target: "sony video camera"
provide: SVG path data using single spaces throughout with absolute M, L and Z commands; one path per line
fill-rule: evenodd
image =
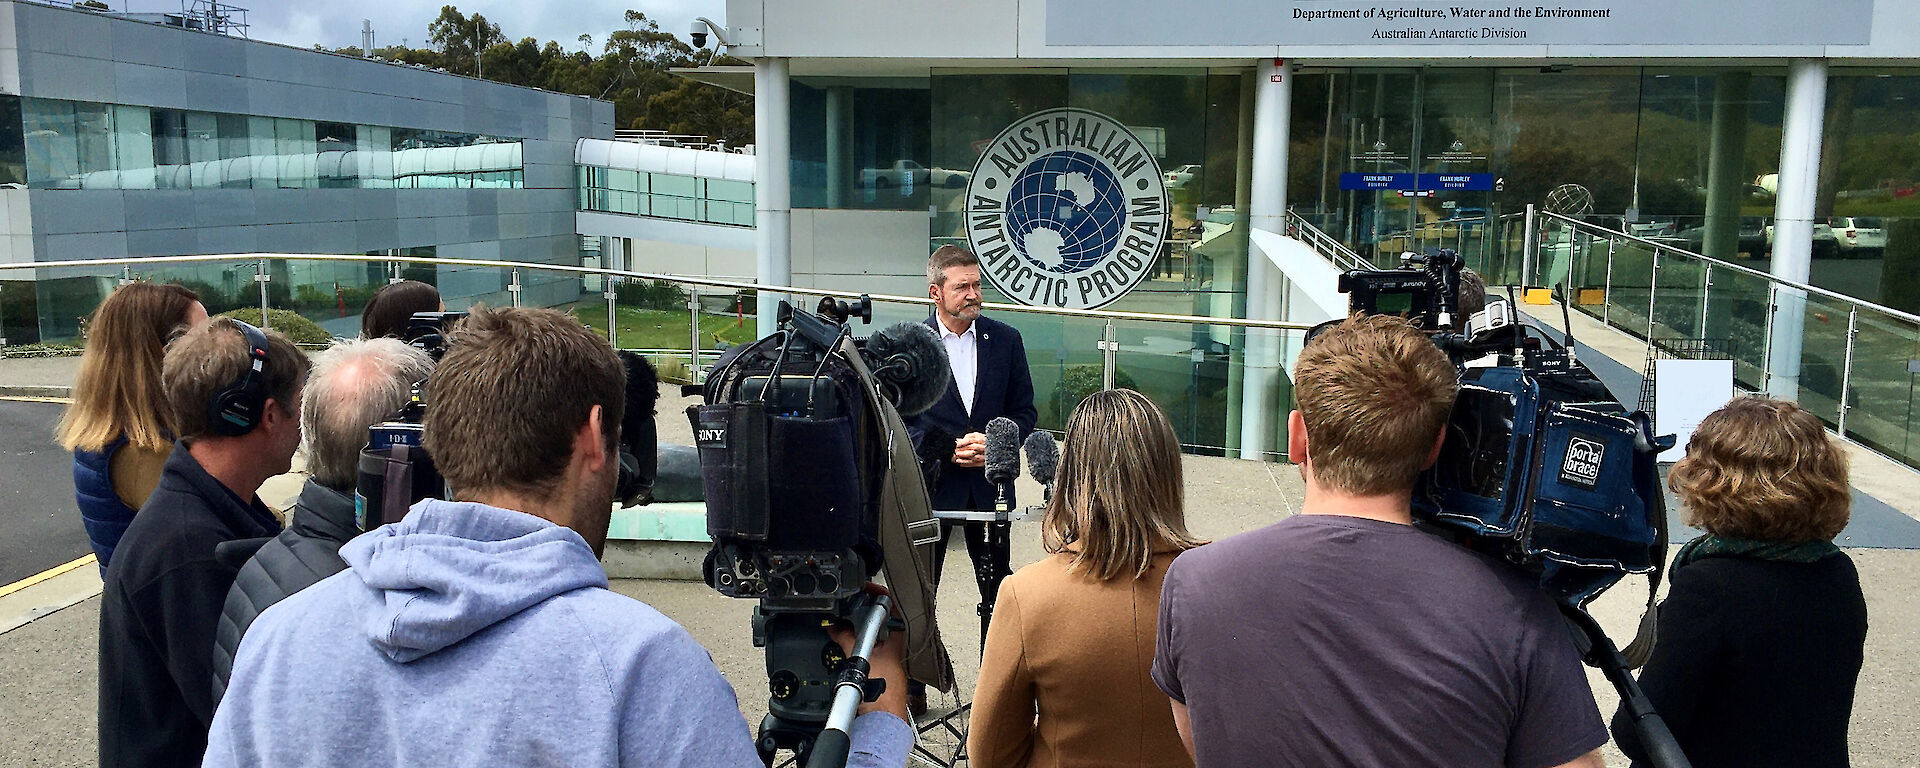
M 1355 313 L 1405 315 L 1428 333 L 1461 372 L 1461 385 L 1438 462 L 1418 480 L 1413 511 L 1419 522 L 1537 574 L 1543 587 L 1560 600 L 1582 606 L 1629 573 L 1652 573 L 1665 559 L 1666 521 L 1655 457 L 1673 438 L 1655 438 L 1647 414 L 1625 408 L 1577 358 L 1573 350 L 1544 331 L 1519 323 L 1512 301 L 1495 298 L 1471 318 L 1457 317 L 1461 259 L 1450 249 L 1404 255 L 1402 269 L 1346 272 L 1338 282 Z
M 368 443 L 359 457 L 359 476 L 355 491 L 355 522 L 362 532 L 402 519 L 411 505 L 425 498 L 450 498 L 449 490 L 423 445 L 426 380 L 413 383 L 408 401 L 389 418 L 370 427 Z M 657 465 L 657 436 L 653 420 L 657 389 L 657 376 L 645 358 L 630 352 L 620 352 L 627 375 L 615 499 L 627 507 L 649 502 Z M 404 342 L 426 351 L 437 364 L 446 351 L 449 332 L 468 312 L 418 312 L 410 317 Z
M 942 346 L 928 325 L 904 321 L 857 340 L 848 329 L 852 318 L 871 323 L 871 301 L 865 296 L 853 302 L 824 298 L 815 314 L 780 303 L 778 330 L 764 339 L 729 350 L 714 366 L 701 390 L 704 402 L 688 410 L 700 457 L 712 546 L 703 567 L 706 584 L 726 596 L 760 600 L 753 621 L 753 644 L 765 648 L 771 701 L 757 744 L 770 766 L 776 749 L 789 749 L 805 758 L 827 727 L 846 659 L 827 631 L 834 623 L 855 620 L 872 601 L 864 588 L 882 569 L 885 549 L 881 538 L 882 490 L 893 465 L 889 451 L 907 435 L 888 430 L 901 414 L 915 414 L 931 406 L 947 390 L 950 372 Z

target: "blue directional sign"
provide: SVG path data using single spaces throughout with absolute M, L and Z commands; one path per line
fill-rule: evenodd
M 1489 191 L 1493 189 L 1495 181 L 1494 173 L 1420 173 L 1417 182 L 1417 188 L 1425 190 L 1470 190 Z
M 1415 173 L 1369 173 L 1347 172 L 1340 175 L 1340 190 L 1398 190 L 1413 189 L 1415 185 Z

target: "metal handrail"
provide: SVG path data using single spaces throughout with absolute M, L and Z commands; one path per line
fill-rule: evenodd
M 291 260 L 359 262 L 390 262 L 512 269 L 523 269 L 663 281 L 699 286 L 796 294 L 807 296 L 847 296 L 846 290 L 771 285 L 665 273 L 654 273 L 591 267 L 496 260 L 472 260 L 409 256 L 384 256 L 295 253 L 244 253 L 154 257 L 135 257 L 0 264 L 0 270 L 80 268 L 234 261 Z M 997 311 L 1112 320 L 1129 320 L 1281 330 L 1310 330 L 1314 325 L 1306 323 L 1109 310 L 1074 309 L 989 302 L 982 307 Z M 933 306 L 932 298 L 867 293 L 875 301 Z
M 1556 219 L 1611 239 L 1618 239 L 1642 244 L 1655 250 L 1695 259 L 1720 267 L 1727 268 L 1786 287 L 1879 312 L 1920 325 L 1920 316 L 1829 290 L 1787 279 L 1745 266 L 1728 262 L 1701 254 L 1585 222 L 1560 214 L 1542 210 L 1536 212 L 1541 218 Z
M 1287 225 L 1308 235 L 1315 250 L 1326 256 L 1338 267 L 1344 270 L 1367 270 L 1373 267 L 1343 244 L 1308 221 L 1295 210 L 1287 209 L 1285 219 Z

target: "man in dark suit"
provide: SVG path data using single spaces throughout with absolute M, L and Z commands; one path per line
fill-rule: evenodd
M 1012 326 L 981 316 L 981 279 L 978 258 L 963 248 L 944 244 L 931 255 L 928 269 L 930 297 L 935 301 L 935 313 L 926 321 L 940 336 L 952 367 L 953 381 L 944 397 L 933 407 L 909 420 L 909 430 L 922 455 L 939 463 L 938 477 L 930 488 L 931 503 L 936 510 L 992 510 L 997 491 L 985 478 L 985 426 L 990 420 L 1003 415 L 1018 424 L 1023 438 L 1034 426 L 1037 419 L 1032 382 L 1021 336 Z M 983 565 L 988 549 L 988 524 L 981 522 L 964 523 L 968 553 L 974 563 L 984 607 L 990 610 L 1000 580 L 1009 574 L 1003 562 L 991 570 Z M 953 522 L 944 520 L 934 562 L 936 579 L 941 569 Z

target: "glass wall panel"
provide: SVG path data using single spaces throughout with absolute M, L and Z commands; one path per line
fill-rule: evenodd
M 933 163 L 930 156 L 928 79 L 922 78 L 794 78 L 791 93 L 791 204 L 797 208 L 846 208 L 919 211 L 928 205 L 929 188 L 964 188 L 968 166 L 946 166 Z
M 1154 232 L 1165 237 L 1142 282 L 1107 308 L 1186 315 L 1238 316 L 1244 303 L 1243 277 L 1248 252 L 1247 209 L 1251 117 L 1247 71 L 1167 70 L 1084 69 L 1005 72 L 935 70 L 931 75 L 933 168 L 968 172 L 968 178 L 933 184 L 929 250 L 943 244 L 967 245 L 966 186 L 984 150 L 1003 129 L 1025 117 L 1050 109 L 1073 108 L 1100 113 L 1126 126 L 1160 170 L 1166 193 L 1166 214 Z M 1120 329 L 1120 386 L 1144 387 L 1183 424 L 1182 439 L 1194 444 L 1230 445 L 1239 423 L 1240 382 L 1237 364 L 1244 353 L 1240 336 L 1227 327 L 1154 327 L 1144 324 Z M 1040 402 L 1041 425 L 1058 428 L 1083 394 L 1100 387 L 1103 323 L 1075 323 L 1025 316 L 1007 320 L 1022 329 L 1037 389 L 1055 392 L 1055 401 Z M 989 278 L 986 292 L 989 301 L 1010 300 Z
M 0 184 L 5 184 L 7 147 L 17 153 L 20 182 L 36 188 L 167 189 L 212 188 L 386 188 L 395 186 L 397 165 L 406 186 L 449 188 L 518 188 L 525 182 L 519 141 L 479 135 L 158 108 L 9 97 L 0 107 L 0 120 L 21 130 L 19 140 L 8 144 L 6 135 L 0 133 Z
M 1920 68 L 1870 70 L 1834 69 L 1829 78 L 1816 213 L 1827 218 L 1815 225 L 1812 284 L 1908 312 L 1920 312 Z
M 14 95 L 0 95 L 0 189 L 24 188 L 27 182 L 25 162 L 25 143 L 22 119 L 22 98 Z

